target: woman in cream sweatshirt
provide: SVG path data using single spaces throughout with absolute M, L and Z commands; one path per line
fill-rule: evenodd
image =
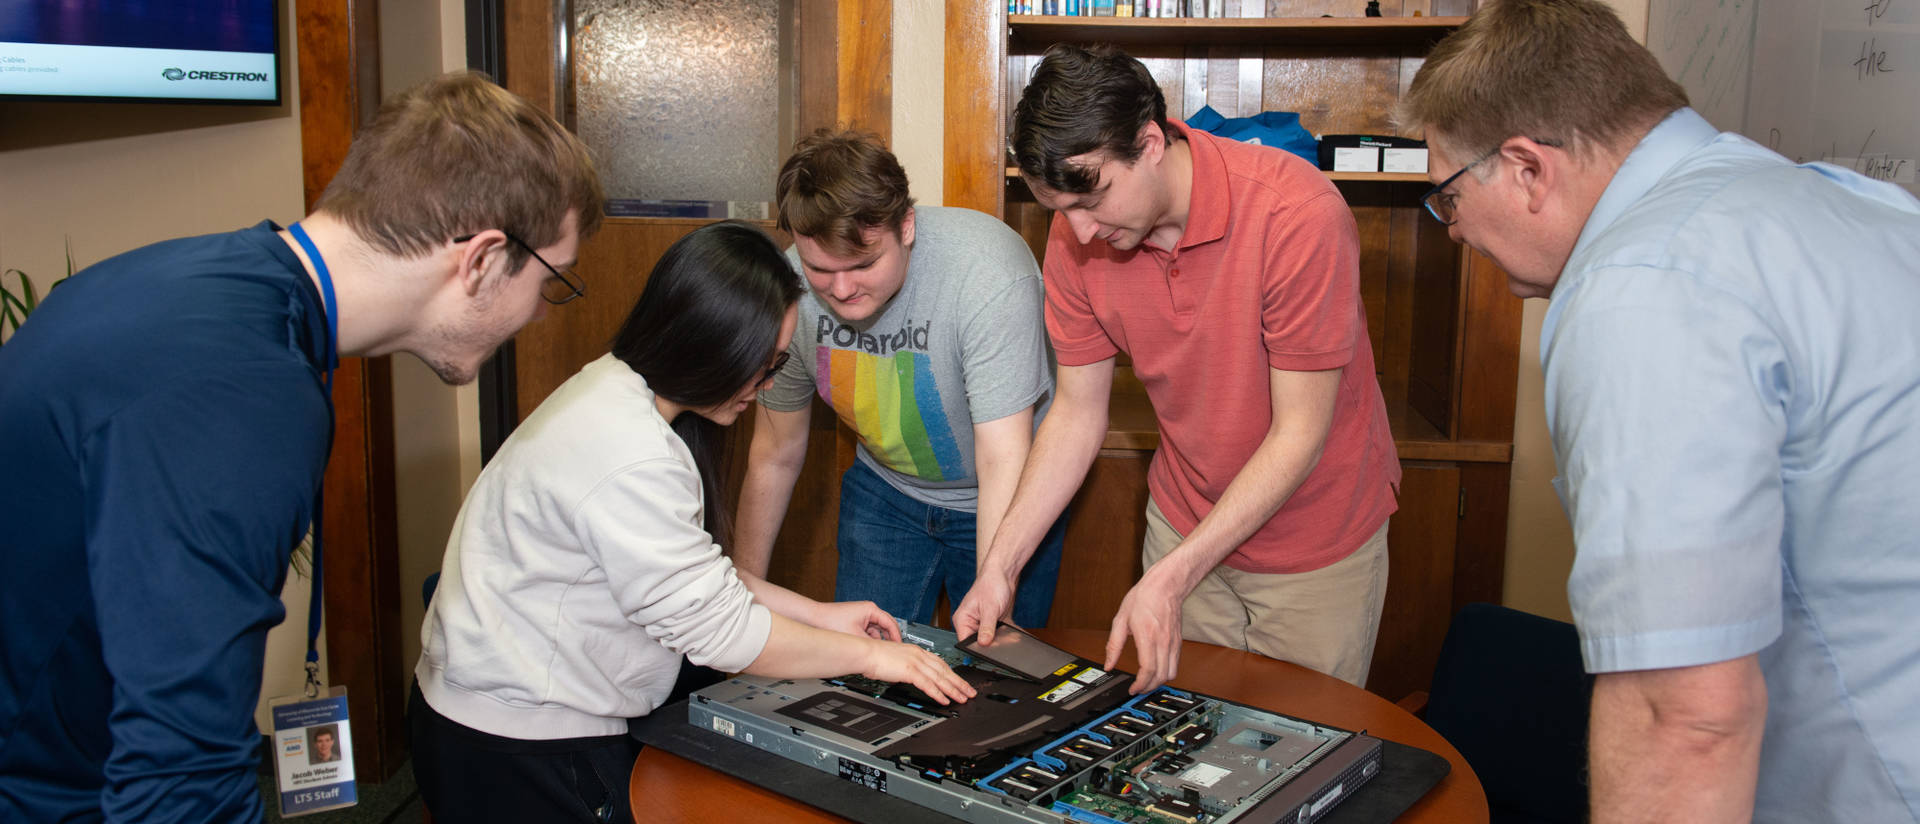
M 883 680 L 910 682 L 938 700 L 963 701 L 974 691 L 935 656 L 899 641 L 898 625 L 870 602 L 823 604 L 735 570 L 716 541 L 728 519 L 717 509 L 722 429 L 748 410 L 794 333 L 799 280 L 770 238 L 746 224 L 722 223 L 700 228 L 673 245 L 658 263 L 607 355 L 585 366 L 520 423 L 476 481 L 458 516 L 422 631 L 423 649 L 409 711 L 414 765 L 424 802 L 439 821 L 631 821 L 626 779 L 639 747 L 626 733 L 627 719 L 649 714 L 667 698 L 684 657 L 697 665 L 774 677 L 820 677 L 857 673 Z

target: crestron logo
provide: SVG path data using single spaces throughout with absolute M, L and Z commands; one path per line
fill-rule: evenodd
M 187 71 L 176 67 L 163 70 L 162 76 L 169 81 L 177 81 L 185 79 L 215 81 L 244 82 L 268 82 L 271 77 L 265 72 L 249 72 L 198 70 Z

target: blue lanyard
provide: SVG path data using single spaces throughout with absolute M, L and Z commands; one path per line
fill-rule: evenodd
M 317 698 L 319 690 L 317 640 L 322 621 L 323 589 L 322 544 L 324 483 L 317 493 L 312 518 L 312 560 L 311 567 L 312 589 L 309 608 L 306 662 L 306 693 L 308 698 Z M 338 315 L 335 291 L 328 268 L 318 249 L 299 223 L 295 222 L 288 227 L 288 231 L 306 253 L 313 266 L 321 288 L 328 327 L 327 360 L 324 369 L 324 384 L 330 410 L 332 405 L 333 371 L 338 365 Z

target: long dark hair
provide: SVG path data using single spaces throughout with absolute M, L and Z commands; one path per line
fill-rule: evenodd
M 611 353 L 644 378 L 654 394 L 685 407 L 702 408 L 724 403 L 761 376 L 774 349 L 786 311 L 802 294 L 800 279 L 772 239 L 750 224 L 728 221 L 701 227 L 672 244 L 653 268 L 642 293 L 611 343 Z M 730 537 L 730 523 L 720 489 L 726 442 L 720 426 L 695 413 L 686 411 L 670 423 L 694 456 L 705 492 L 705 528 L 724 544 Z

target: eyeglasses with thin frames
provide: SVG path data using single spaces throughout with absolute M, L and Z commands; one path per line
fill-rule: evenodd
M 1421 199 L 1424 206 L 1435 219 L 1444 226 L 1452 225 L 1456 222 L 1455 207 L 1459 194 L 1445 191 L 1457 179 L 1474 167 L 1492 157 L 1499 150 L 1497 145 L 1493 150 L 1486 153 L 1461 168 L 1424 194 Z
M 1457 219 L 1455 208 L 1459 194 L 1445 191 L 1453 182 L 1469 170 L 1492 157 L 1499 152 L 1501 145 L 1496 146 L 1461 168 L 1424 194 L 1420 200 L 1432 216 L 1443 225 L 1448 226 L 1453 225 Z M 1559 148 L 1563 145 L 1560 140 L 1537 138 L 1528 138 L 1543 146 Z
M 754 385 L 761 386 L 772 380 L 775 376 L 789 361 L 792 354 L 790 350 L 783 350 L 774 360 L 772 364 Z
M 558 269 L 548 262 L 529 244 L 512 234 L 503 232 L 506 238 L 523 248 L 537 261 L 551 273 L 552 278 L 543 282 L 541 288 L 541 297 L 552 305 L 561 305 L 584 295 L 584 284 L 577 274 L 571 270 Z M 470 234 L 453 239 L 455 243 L 465 243 L 478 235 Z

